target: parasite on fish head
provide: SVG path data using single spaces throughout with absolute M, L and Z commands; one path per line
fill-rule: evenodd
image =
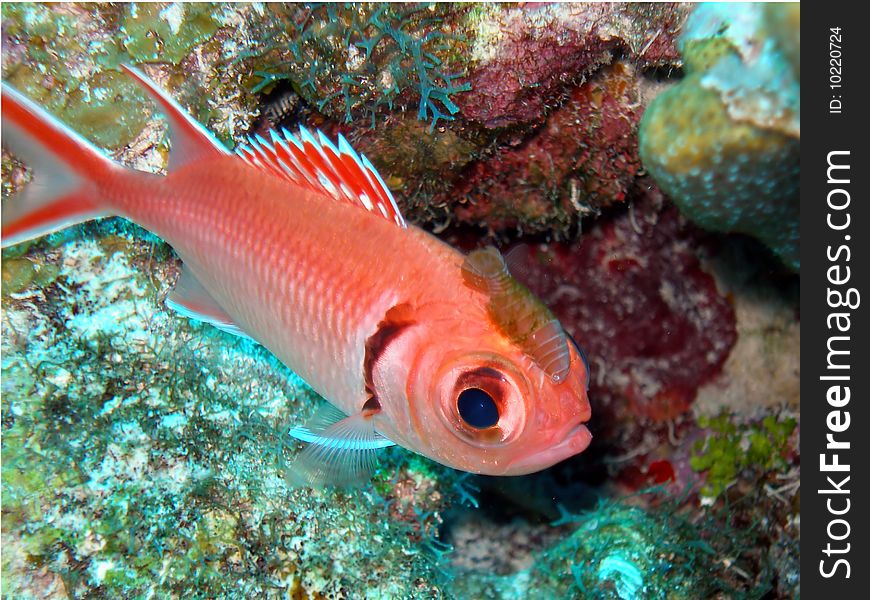
M 495 249 L 487 249 L 485 256 L 470 254 L 469 262 L 482 258 L 480 267 L 464 279 L 472 300 L 460 310 L 454 305 L 420 307 L 407 326 L 393 336 L 373 368 L 372 391 L 384 400 L 384 420 L 377 426 L 395 441 L 448 466 L 476 473 L 495 475 L 519 475 L 541 470 L 584 450 L 592 439 L 584 423 L 591 417 L 587 395 L 588 371 L 582 352 L 540 301 L 506 272 Z M 396 406 L 406 407 L 406 412 L 395 411 Z

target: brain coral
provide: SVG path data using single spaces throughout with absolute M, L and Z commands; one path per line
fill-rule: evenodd
M 791 270 L 799 270 L 799 175 L 800 89 L 794 56 L 785 56 L 780 49 L 792 47 L 783 41 L 790 31 L 782 24 L 795 22 L 794 17 L 782 18 L 776 11 L 794 11 L 789 7 L 771 8 L 743 5 L 700 5 L 689 18 L 681 42 L 687 73 L 684 80 L 652 101 L 642 120 L 639 135 L 641 159 L 660 187 L 672 197 L 686 215 L 706 228 L 719 231 L 748 233 L 765 242 Z

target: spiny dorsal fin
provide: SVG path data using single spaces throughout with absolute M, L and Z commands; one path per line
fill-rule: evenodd
M 318 130 L 316 137 L 302 126 L 299 135 L 295 136 L 283 128 L 281 135 L 271 130 L 269 141 L 258 135 L 249 138 L 249 143 L 238 147 L 235 152 L 249 164 L 276 176 L 284 178 L 296 184 L 328 195 L 336 199 L 361 207 L 390 221 L 403 228 L 408 227 L 390 191 L 377 171 L 367 158 L 356 153 L 343 136 L 339 135 L 338 148 Z M 169 121 L 172 146 L 169 169 L 173 170 L 193 160 L 205 157 L 231 154 L 217 139 L 192 117 L 172 98 L 140 71 L 128 65 L 121 65 L 122 69 L 134 78 L 160 106 Z
M 169 164 L 169 170 L 174 170 L 191 161 L 204 157 L 226 155 L 231 154 L 212 134 L 191 116 L 171 97 L 140 71 L 128 65 L 121 64 L 121 68 L 135 79 L 158 104 L 169 121 L 170 127 L 171 150 Z
M 510 275 L 504 260 L 496 248 L 490 247 L 475 250 L 468 254 L 462 266 L 462 274 L 467 285 L 488 294 L 490 298 L 487 307 L 490 317 L 503 333 L 519 346 L 556 384 L 564 380 L 570 368 L 570 352 L 566 335 L 559 322 L 542 302 L 526 287 Z
M 285 129 L 280 133 L 270 131 L 269 141 L 258 135 L 250 137 L 247 144 L 240 145 L 235 152 L 246 162 L 271 174 L 288 180 L 296 184 L 328 195 L 338 200 L 363 208 L 388 220 L 403 228 L 407 226 L 390 191 L 374 167 L 366 157 L 356 153 L 343 136 L 339 135 L 337 148 L 320 130 L 314 135 L 302 126 L 297 137 Z

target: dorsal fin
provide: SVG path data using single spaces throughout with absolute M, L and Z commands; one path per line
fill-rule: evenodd
M 258 135 L 250 137 L 247 144 L 239 145 L 234 152 L 249 164 L 270 174 L 365 209 L 403 228 L 407 225 L 389 189 L 375 168 L 365 156 L 357 154 L 343 136 L 339 135 L 338 148 L 318 130 L 314 136 L 302 126 L 297 137 L 285 129 L 280 134 L 271 130 L 269 141 Z M 140 71 L 128 65 L 121 65 L 122 69 L 139 82 L 153 99 L 158 103 L 170 122 L 171 149 L 169 169 L 173 170 L 191 161 L 205 157 L 232 154 L 219 141 L 169 96 Z
M 299 185 L 325 194 L 337 200 L 363 208 L 388 220 L 403 228 L 407 226 L 390 191 L 374 167 L 367 158 L 356 153 L 343 136 L 339 135 L 337 148 L 323 133 L 316 131 L 316 136 L 302 126 L 297 137 L 285 129 L 280 133 L 271 130 L 268 140 L 258 135 L 250 137 L 247 144 L 237 146 L 236 153 L 249 164 Z
M 169 164 L 169 169 L 174 170 L 191 161 L 210 156 L 228 155 L 232 153 L 222 144 L 205 128 L 192 117 L 172 98 L 140 71 L 128 65 L 122 64 L 121 68 L 135 79 L 159 105 L 169 121 L 170 127 L 171 150 Z
M 495 247 L 475 250 L 468 254 L 462 266 L 463 278 L 467 285 L 489 295 L 488 310 L 489 316 L 502 332 L 521 348 L 556 384 L 564 380 L 570 368 L 570 352 L 566 335 L 559 322 L 544 304 L 526 287 L 511 276 L 501 255 Z

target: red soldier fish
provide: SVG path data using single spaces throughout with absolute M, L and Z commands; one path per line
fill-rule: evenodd
M 538 471 L 584 450 L 589 444 L 588 367 L 584 356 L 546 307 L 510 274 L 499 252 L 491 247 L 465 255 L 404 220 L 385 182 L 366 158 L 357 154 L 342 136 L 336 145 L 319 132 L 272 132 L 268 140 L 257 135 L 231 153 L 140 71 L 123 67 L 159 105 L 170 123 L 171 152 L 167 176 L 134 171 L 117 163 L 8 85 L 2 89 L 2 141 L 34 171 L 34 181 L 3 207 L 2 240 L 4 247 L 101 216 L 119 215 L 146 228 L 170 244 L 184 263 L 179 280 L 167 301 L 171 308 L 262 344 L 334 406 L 291 434 L 308 443 L 295 463 L 295 470 L 309 485 L 360 481 L 372 467 L 375 449 L 394 443 L 456 469 L 489 475 L 518 475 Z

